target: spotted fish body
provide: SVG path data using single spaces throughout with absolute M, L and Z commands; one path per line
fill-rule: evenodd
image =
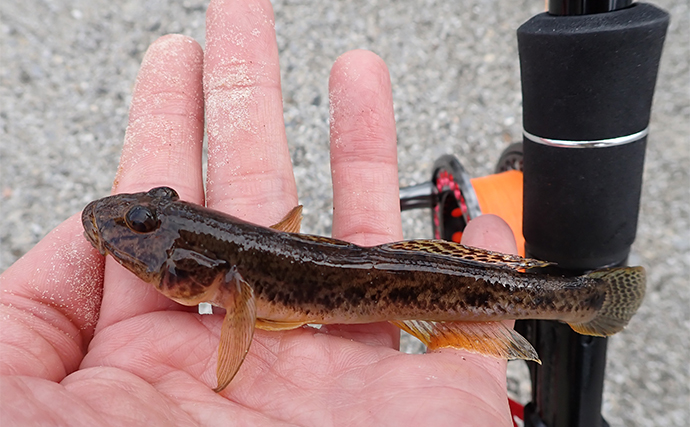
M 304 321 L 310 323 L 365 323 L 396 320 L 473 321 L 490 321 L 528 317 L 569 321 L 582 321 L 593 317 L 604 301 L 604 282 L 583 277 L 567 278 L 526 274 L 512 267 L 524 268 L 520 262 L 504 263 L 506 256 L 462 247 L 465 253 L 474 258 L 461 258 L 449 254 L 438 255 L 432 251 L 439 247 L 449 249 L 452 245 L 445 242 L 419 241 L 388 244 L 367 248 L 331 239 L 307 237 L 294 234 L 283 234 L 275 244 L 253 251 L 243 252 L 235 261 L 254 273 L 244 278 L 250 283 L 260 304 L 257 317 L 288 322 Z M 297 255 L 295 262 L 283 262 Z
M 467 247 L 456 243 L 433 240 L 417 240 L 365 247 L 330 238 L 298 234 L 301 208 L 296 208 L 282 221 L 271 228 L 262 227 L 207 208 L 180 201 L 172 188 L 160 187 L 145 193 L 115 195 L 93 202 L 82 212 L 86 237 L 103 253 L 112 255 L 116 260 L 171 299 L 187 306 L 207 302 L 227 308 L 219 349 L 218 392 L 228 384 L 239 368 L 251 342 L 254 327 L 269 330 L 291 329 L 305 324 L 362 323 L 389 321 L 418 337 L 431 348 L 452 346 L 498 357 L 537 360 L 537 354 L 525 339 L 496 321 L 510 319 L 550 319 L 568 322 L 576 331 L 593 335 L 610 335 L 622 329 L 639 306 L 644 294 L 644 270 L 639 267 L 599 270 L 584 276 L 570 277 L 553 276 L 537 273 L 546 262 Z

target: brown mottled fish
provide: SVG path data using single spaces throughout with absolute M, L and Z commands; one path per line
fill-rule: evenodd
M 114 195 L 92 202 L 83 210 L 82 219 L 86 237 L 101 253 L 112 255 L 118 262 L 171 299 L 187 306 L 207 302 L 227 309 L 221 332 L 218 359 L 216 392 L 223 390 L 238 371 L 250 346 L 255 327 L 266 330 L 288 330 L 307 324 L 352 324 L 388 321 L 417 337 L 430 348 L 453 347 L 501 358 L 539 360 L 535 350 L 522 336 L 498 321 L 509 319 L 551 319 L 566 322 L 577 332 L 590 335 L 608 336 L 622 330 L 641 304 L 645 289 L 645 273 L 642 267 L 624 267 L 598 270 L 583 276 L 571 277 L 552 276 L 537 272 L 546 262 L 473 248 L 446 241 L 416 240 L 365 247 L 330 238 L 299 234 L 302 207 L 295 207 L 282 221 L 270 228 L 259 226 L 211 209 L 181 201 L 173 188 L 159 187 L 144 193 Z

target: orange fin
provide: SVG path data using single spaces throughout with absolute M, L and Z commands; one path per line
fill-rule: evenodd
M 226 275 L 226 284 L 228 291 L 225 301 L 226 315 L 222 325 L 220 340 L 218 351 L 217 378 L 218 385 L 213 391 L 220 392 L 231 382 L 242 364 L 251 344 L 256 320 L 256 311 L 255 300 L 252 288 L 242 279 L 239 273 L 234 269 Z
M 262 330 L 269 331 L 280 331 L 296 329 L 308 323 L 309 322 L 286 322 L 274 321 L 266 319 L 256 319 L 255 327 Z
M 379 248 L 390 251 L 411 251 L 422 252 L 462 259 L 468 263 L 521 270 L 547 266 L 554 264 L 545 261 L 521 257 L 517 255 L 501 253 L 468 246 L 458 243 L 441 240 L 435 240 L 421 239 L 382 244 Z
M 541 363 L 535 350 L 529 342 L 517 332 L 500 322 L 435 322 L 414 320 L 390 322 L 398 327 L 416 337 L 431 350 L 447 347 L 466 350 L 471 352 L 508 360 L 519 359 L 529 360 Z
M 278 231 L 282 231 L 290 233 L 299 233 L 301 225 L 302 215 L 302 205 L 298 205 L 291 210 L 281 221 L 269 227 Z

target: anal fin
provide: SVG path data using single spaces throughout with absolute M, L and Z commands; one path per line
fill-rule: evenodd
M 466 350 L 471 352 L 508 360 L 519 359 L 529 360 L 541 363 L 535 350 L 531 344 L 517 332 L 500 322 L 437 322 L 414 320 L 390 322 L 396 326 L 416 337 L 431 350 L 447 347 Z
M 217 378 L 218 385 L 213 391 L 220 392 L 231 382 L 242 364 L 251 344 L 256 320 L 256 311 L 255 300 L 252 288 L 243 280 L 238 272 L 234 269 L 226 275 L 227 294 L 223 305 L 226 309 L 226 315 L 222 325 L 218 351 Z

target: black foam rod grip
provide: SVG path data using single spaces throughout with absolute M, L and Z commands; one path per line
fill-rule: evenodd
M 635 237 L 639 207 L 647 130 L 658 67 L 669 18 L 667 12 L 648 4 L 636 3 L 629 7 L 607 13 L 573 16 L 555 16 L 545 13 L 535 16 L 518 29 L 518 43 L 522 77 L 524 142 L 524 204 L 523 227 L 527 251 L 531 256 L 557 262 L 560 267 L 576 270 L 591 269 L 624 262 Z

